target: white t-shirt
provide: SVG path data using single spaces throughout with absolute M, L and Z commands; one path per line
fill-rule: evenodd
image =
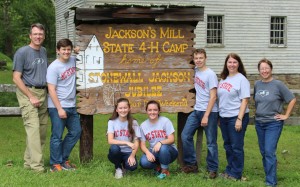
M 198 68 L 195 68 L 195 73 L 194 84 L 196 91 L 196 103 L 194 107 L 195 110 L 200 111 L 205 111 L 207 110 L 207 106 L 210 98 L 210 90 L 214 88 L 217 88 L 218 84 L 218 80 L 216 74 L 209 68 L 203 71 L 198 70 Z M 212 109 L 212 112 L 218 112 L 217 102 L 216 101 Z
M 150 145 L 150 151 L 154 147 L 157 142 L 167 139 L 168 136 L 175 132 L 172 122 L 167 118 L 163 116 L 159 116 L 158 121 L 154 124 L 151 123 L 148 119 L 142 123 L 140 127 L 141 129 L 141 141 L 148 141 Z M 170 146 L 173 146 L 176 150 L 176 147 L 174 143 Z
M 128 121 L 120 121 L 119 118 L 116 118 L 116 119 L 108 121 L 108 126 L 107 133 L 113 133 L 114 135 L 114 139 L 122 141 L 125 141 L 132 142 L 130 141 L 141 137 L 140 129 L 138 124 L 136 120 L 133 120 L 133 128 L 135 132 L 135 137 L 133 138 L 132 139 L 128 129 Z M 125 145 L 119 145 L 121 149 L 121 152 L 131 152 L 132 150 L 129 146 Z
M 219 115 L 222 117 L 233 117 L 238 115 L 240 108 L 242 100 L 246 98 L 250 98 L 250 84 L 246 77 L 240 73 L 239 73 L 231 77 L 229 75 L 225 80 L 221 80 L 219 83 L 217 91 L 218 98 L 219 104 Z M 248 105 L 245 112 L 246 113 L 250 112 L 249 111 Z

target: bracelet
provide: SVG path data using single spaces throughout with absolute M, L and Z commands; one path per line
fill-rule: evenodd
M 241 121 L 243 120 L 238 117 L 237 118 L 237 119 Z
M 158 142 L 162 144 L 160 145 L 163 145 L 161 141 Z

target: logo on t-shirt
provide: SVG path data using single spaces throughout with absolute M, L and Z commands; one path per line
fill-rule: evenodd
M 36 58 L 32 63 L 32 65 L 39 64 L 43 64 L 44 63 L 44 59 L 40 58 Z
M 259 92 L 258 90 L 256 94 L 261 96 L 262 97 L 268 96 L 269 95 L 269 91 L 267 90 L 259 90 Z
M 145 135 L 146 138 L 149 142 L 151 139 L 160 138 L 165 138 L 166 136 L 166 131 L 162 130 L 154 130 L 150 132 Z
M 229 93 L 230 91 L 233 86 L 229 83 L 225 82 L 220 84 L 219 84 L 218 88 L 227 90 Z
M 205 82 L 200 79 L 201 78 L 195 77 L 194 82 L 195 80 L 195 83 L 201 87 L 203 89 L 205 89 Z

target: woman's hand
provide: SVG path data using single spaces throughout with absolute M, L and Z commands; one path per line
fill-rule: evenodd
M 235 129 L 238 133 L 239 132 L 242 130 L 242 120 L 237 119 L 235 125 Z
M 131 147 L 132 150 L 135 150 L 136 148 L 135 144 L 130 142 L 127 142 L 127 144 L 130 148 Z
M 161 142 L 157 142 L 153 148 L 154 153 L 155 152 L 159 152 L 160 148 L 161 148 L 162 144 Z
M 136 164 L 136 160 L 134 156 L 132 155 L 131 154 L 128 158 L 128 163 L 130 166 L 134 166 Z
M 284 120 L 288 119 L 289 116 L 281 114 L 276 114 L 274 117 L 277 121 Z
M 151 162 L 155 162 L 155 156 L 150 152 L 146 154 L 147 160 Z

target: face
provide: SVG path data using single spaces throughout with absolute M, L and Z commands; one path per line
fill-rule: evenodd
M 239 62 L 235 59 L 231 57 L 229 57 L 229 60 L 228 58 L 226 65 L 227 63 L 227 68 L 229 72 L 229 74 L 236 74 L 238 72 Z
M 202 68 L 206 66 L 206 58 L 204 54 L 202 53 L 196 53 L 198 54 L 194 54 L 194 56 L 193 60 L 196 66 L 201 69 Z
M 57 54 L 59 54 L 59 59 L 64 62 L 67 62 L 71 55 L 72 48 L 70 47 L 72 46 L 67 46 L 65 47 L 61 47 L 61 48 L 56 50 Z
M 158 119 L 159 112 L 160 112 L 157 105 L 155 104 L 149 104 L 147 108 L 147 113 L 150 120 L 154 120 Z
M 127 102 L 122 102 L 118 103 L 116 110 L 117 114 L 118 112 L 119 117 L 123 118 L 127 118 L 127 116 L 130 110 L 129 106 Z
M 31 31 L 31 34 L 29 36 L 31 40 L 31 44 L 32 44 L 36 46 L 41 46 L 45 38 L 45 35 L 44 30 L 42 30 L 36 27 L 33 27 Z
M 261 63 L 259 68 L 259 72 L 262 78 L 267 80 L 268 79 L 272 77 L 272 71 L 270 66 L 266 63 Z

